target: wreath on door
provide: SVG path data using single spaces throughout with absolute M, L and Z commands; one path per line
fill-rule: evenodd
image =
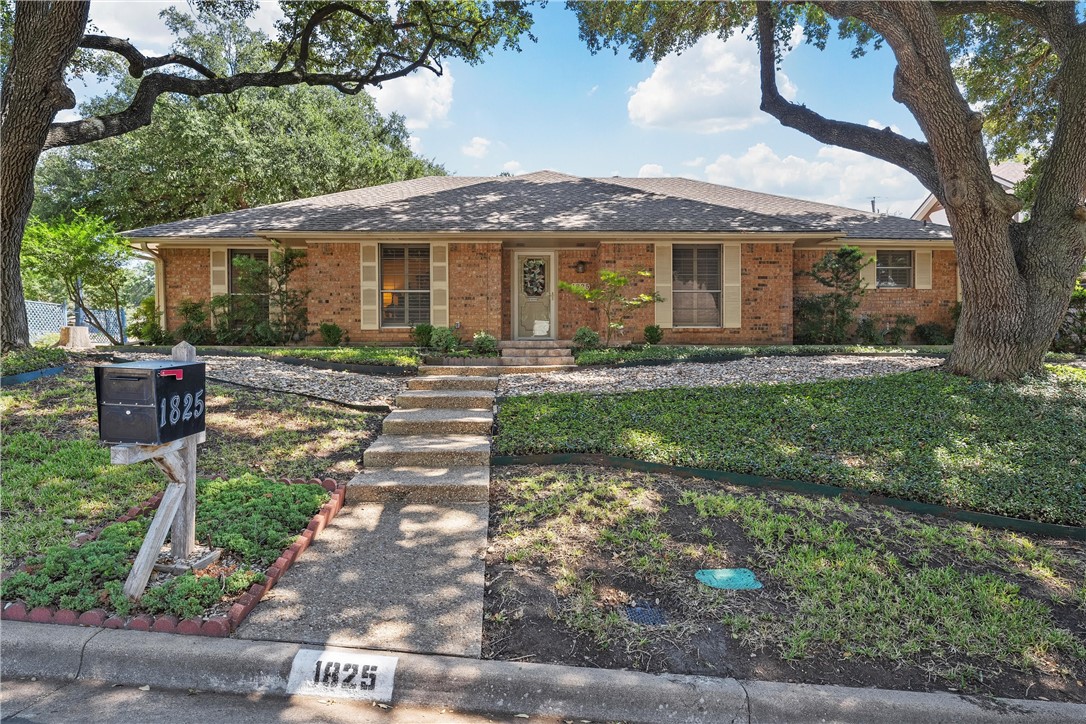
M 540 297 L 546 292 L 546 262 L 542 259 L 527 259 L 523 265 L 523 290 L 525 295 L 529 297 Z

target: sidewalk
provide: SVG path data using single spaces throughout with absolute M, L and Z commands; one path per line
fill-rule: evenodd
M 872 722 L 1061 724 L 1086 722 L 1086 706 L 1037 701 L 974 698 L 944 693 L 921 693 L 748 681 L 480 660 L 446 656 L 355 651 L 397 658 L 390 702 L 393 707 L 410 706 L 514 716 L 518 714 L 598 721 L 716 723 L 835 722 L 865 724 Z M 20 677 L 69 680 L 79 679 L 181 691 L 189 690 L 268 697 L 285 696 L 293 660 L 303 645 L 33 624 L 8 621 L 0 629 L 3 645 L 0 676 L 5 682 Z M 326 650 L 328 656 L 351 650 Z

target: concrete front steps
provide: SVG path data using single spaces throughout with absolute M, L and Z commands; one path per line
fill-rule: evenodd
M 480 366 L 457 366 L 453 368 L 446 366 L 433 366 L 423 365 L 418 368 L 420 376 L 426 377 L 447 375 L 449 369 L 454 369 L 457 376 L 496 377 L 505 374 L 525 374 L 546 373 L 560 371 L 569 371 L 577 369 L 576 365 L 571 362 L 567 364 L 527 364 L 507 365 L 503 364 Z
M 386 435 L 423 435 L 436 434 L 489 435 L 493 425 L 493 414 L 490 409 L 448 409 L 431 407 L 429 408 L 405 409 L 395 410 L 385 418 L 381 431 Z
M 480 466 L 450 467 L 401 467 L 367 469 L 347 487 L 347 503 L 366 502 L 388 502 L 392 501 L 437 502 L 448 501 L 485 503 L 489 497 L 490 467 Z
M 399 408 L 480 409 L 492 410 L 495 399 L 495 393 L 487 390 L 409 390 L 400 394 L 396 397 L 395 404 Z
M 571 352 L 571 344 L 565 341 L 543 340 L 522 340 L 520 341 L 504 341 L 499 343 L 499 348 L 501 352 L 500 364 L 505 367 L 558 366 L 569 366 L 574 364 L 574 359 Z

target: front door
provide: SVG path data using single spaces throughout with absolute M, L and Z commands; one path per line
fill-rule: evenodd
M 554 339 L 554 304 L 555 300 L 554 279 L 554 253 L 544 252 L 542 253 L 518 253 L 515 258 L 514 273 L 515 294 L 514 299 L 514 335 L 516 339 Z

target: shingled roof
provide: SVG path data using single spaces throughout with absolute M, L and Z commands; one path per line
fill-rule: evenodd
M 429 177 L 148 227 L 127 232 L 132 238 L 239 238 L 274 235 L 278 232 L 578 232 L 823 232 L 868 239 L 949 239 L 949 229 L 920 222 L 683 179 L 585 178 L 546 171 L 513 177 Z

